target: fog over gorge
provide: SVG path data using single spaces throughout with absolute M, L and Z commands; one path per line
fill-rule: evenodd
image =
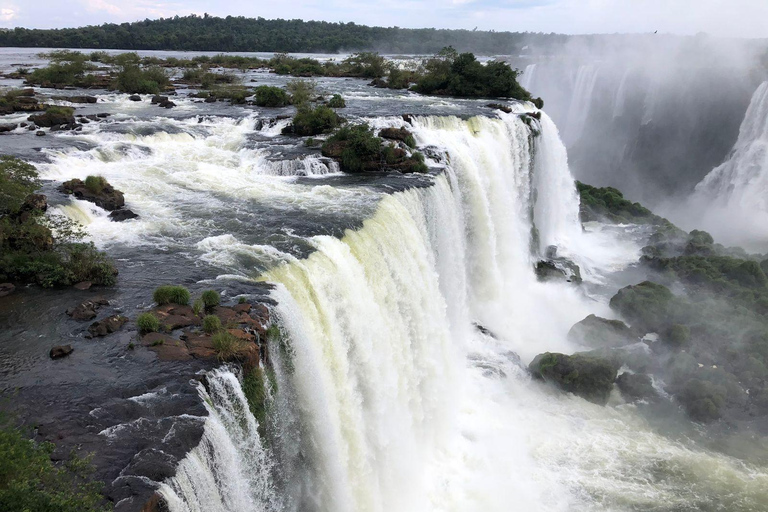
M 768 9 L 761 1 L 739 0 L 725 11 L 713 0 L 668 2 L 413 2 L 397 6 L 328 2 L 255 7 L 244 3 L 71 1 L 30 6 L 0 0 L 0 512 L 641 512 L 768 512 L 768 30 L 758 22 Z

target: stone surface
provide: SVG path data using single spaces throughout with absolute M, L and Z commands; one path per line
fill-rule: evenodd
M 3 297 L 9 295 L 14 292 L 16 287 L 11 283 L 1 283 L 0 286 L 0 297 Z
M 74 351 L 73 347 L 70 345 L 63 345 L 59 346 L 55 346 L 50 349 L 49 355 L 51 359 L 59 359 L 67 356 Z
M 95 322 L 88 327 L 88 335 L 91 337 L 102 337 L 115 332 L 122 328 L 123 325 L 128 322 L 128 318 L 118 315 L 113 315 L 100 321 Z
M 615 361 L 586 354 L 577 354 L 570 356 L 564 354 L 547 352 L 536 356 L 529 366 L 529 370 L 534 377 L 553 384 L 562 390 L 567 391 L 599 405 L 605 405 L 607 402 L 617 376 L 619 366 Z

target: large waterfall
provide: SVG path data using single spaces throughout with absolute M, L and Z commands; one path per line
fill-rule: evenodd
M 444 154 L 444 168 L 431 185 L 385 195 L 361 228 L 347 231 L 344 237 L 316 236 L 309 240 L 315 250 L 305 259 L 286 257 L 262 276 L 274 284 L 275 314 L 284 336 L 279 346 L 270 347 L 278 387 L 270 420 L 276 435 L 263 443 L 234 375 L 223 370 L 211 378 L 205 396 L 210 414 L 202 442 L 161 490 L 173 511 L 425 512 L 623 510 L 688 511 L 694 497 L 704 503 L 730 482 L 749 480 L 738 463 L 676 442 L 654 432 L 632 407 L 601 407 L 532 383 L 523 368 L 535 354 L 548 350 L 573 352 L 565 335 L 572 324 L 589 314 L 610 315 L 604 301 L 566 283 L 536 281 L 532 265 L 550 245 L 581 263 L 592 277 L 606 269 L 592 265 L 595 259 L 619 269 L 636 260 L 640 249 L 597 231 L 582 232 L 578 219 L 578 202 L 564 147 L 547 115 L 534 124 L 538 138 L 516 112 L 496 118 L 418 117 L 411 128 L 419 145 Z M 743 484 L 759 494 L 764 477 L 758 476 Z M 395 126 L 403 121 L 391 118 L 374 121 Z
M 733 243 L 757 240 L 763 245 L 768 239 L 765 228 L 768 222 L 768 82 L 763 82 L 755 91 L 740 128 L 738 138 L 727 160 L 709 173 L 696 187 L 693 197 L 693 208 L 703 216 L 702 224 L 715 233 L 719 239 Z

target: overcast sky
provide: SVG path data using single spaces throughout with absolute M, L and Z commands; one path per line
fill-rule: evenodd
M 460 28 L 488 30 L 575 33 L 651 32 L 687 34 L 702 32 L 720 36 L 751 37 L 768 37 L 768 0 L 444 0 L 368 0 L 364 2 L 349 0 L 296 0 L 264 1 L 218 0 L 214 2 L 198 0 L 175 1 L 133 0 L 0 0 L 0 27 L 18 26 L 39 28 L 68 27 L 166 17 L 208 13 L 215 16 L 240 15 L 252 17 L 339 21 L 381 26 Z

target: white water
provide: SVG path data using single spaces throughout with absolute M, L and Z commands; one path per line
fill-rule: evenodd
M 768 82 L 763 82 L 754 93 L 740 128 L 738 139 L 727 160 L 713 170 L 697 185 L 692 198 L 692 209 L 701 216 L 697 220 L 698 225 L 710 230 L 717 239 L 726 243 L 742 244 L 752 248 L 764 249 L 768 239 L 768 151 Z
M 235 374 L 225 369 L 218 369 L 207 374 L 208 391 L 200 383 L 199 391 L 209 413 L 201 441 L 178 466 L 176 475 L 161 485 L 160 492 L 168 505 L 170 512 L 264 512 L 277 509 L 277 501 L 270 474 L 272 463 L 264 449 L 257 429 L 258 425 L 249 410 L 248 404 Z
M 528 64 L 523 72 L 522 77 L 520 83 L 523 88 L 530 91 L 535 79 L 535 73 L 537 64 Z
M 568 146 L 578 141 L 586 124 L 587 118 L 591 110 L 590 106 L 593 99 L 593 93 L 598 77 L 598 68 L 593 65 L 581 65 L 578 70 L 572 96 L 569 104 L 564 131 L 564 141 Z

